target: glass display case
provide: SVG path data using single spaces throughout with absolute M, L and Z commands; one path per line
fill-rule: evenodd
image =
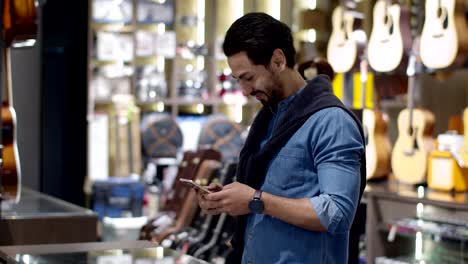
M 152 243 L 147 241 L 132 241 L 134 242 L 119 243 L 111 242 L 52 245 L 32 246 L 6 247 L 0 249 L 0 259 L 7 263 L 24 264 L 28 264 L 32 263 L 39 264 L 53 264 L 57 263 L 78 264 L 144 264 L 148 263 L 157 264 L 202 264 L 206 262 L 167 248 L 159 247 Z
M 96 241 L 97 237 L 97 215 L 92 211 L 72 204 L 56 198 L 32 190 L 27 188 L 22 188 L 21 200 L 17 203 L 11 203 L 4 201 L 1 206 L 0 227 L 0 245 L 36 244 L 43 243 L 59 243 Z
M 364 197 L 367 204 L 366 245 L 367 263 L 423 263 L 427 264 L 436 263 L 468 263 L 468 193 L 462 193 L 435 191 L 421 186 L 416 187 L 392 182 L 387 183 L 368 184 Z

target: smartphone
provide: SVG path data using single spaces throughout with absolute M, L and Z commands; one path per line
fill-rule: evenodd
M 192 180 L 188 179 L 180 178 L 179 181 L 184 184 L 190 187 L 201 191 L 205 193 L 211 193 L 211 191 L 210 191 L 204 187 L 200 185 Z

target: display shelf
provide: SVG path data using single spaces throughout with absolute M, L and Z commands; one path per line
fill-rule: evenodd
M 121 65 L 123 61 L 123 65 L 128 67 L 133 65 L 131 63 L 127 61 L 113 60 L 104 60 L 92 59 L 90 63 L 91 63 L 90 65 L 94 67 L 100 67 L 112 65 Z
M 134 31 L 134 27 L 132 24 L 124 23 L 113 22 L 111 23 L 103 23 L 93 22 L 91 25 L 92 30 L 97 31 L 113 32 L 118 33 L 131 33 Z
M 159 32 L 161 23 L 150 23 L 148 24 L 137 24 L 136 28 L 137 30 L 141 30 L 149 32 L 155 33 Z
M 135 60 L 135 64 L 137 67 L 141 67 L 150 65 L 154 65 L 157 64 L 158 56 L 154 55 L 155 56 L 137 57 Z
M 415 203 L 420 203 L 463 210 L 468 210 L 468 192 L 454 192 L 456 193 L 433 190 L 422 186 L 417 186 L 405 184 L 394 181 L 382 183 L 368 183 L 365 190 L 366 193 L 372 196 L 377 196 L 398 201 L 409 201 Z
M 186 98 L 180 97 L 178 98 L 173 98 L 157 99 L 153 102 L 138 102 L 137 104 L 141 107 L 151 107 L 161 102 L 168 105 L 181 105 L 181 106 L 202 104 L 205 105 L 234 105 L 238 103 L 232 102 L 227 102 L 221 98 L 209 98 L 205 99 L 199 98 Z M 244 102 L 239 103 L 245 105 L 255 106 L 260 103 L 251 99 Z

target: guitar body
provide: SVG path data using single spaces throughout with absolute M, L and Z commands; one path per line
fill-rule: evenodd
M 4 199 L 13 200 L 19 203 L 20 196 L 21 178 L 18 149 L 16 142 L 16 133 L 15 129 L 16 123 L 16 115 L 13 108 L 4 104 L 2 108 L 1 116 L 2 120 L 2 133 L 3 157 L 3 162 L 1 170 L 2 175 L 1 175 Z
M 356 42 L 352 37 L 354 18 L 350 13 L 346 12 L 344 8 L 338 5 L 334 10 L 332 16 L 332 31 L 327 48 L 327 59 L 335 72 L 341 73 L 350 71 L 356 62 L 357 54 L 357 46 Z
M 460 155 L 465 167 L 468 166 L 468 107 L 464 109 L 463 114 L 463 119 L 464 137 L 463 145 Z
M 399 4 L 387 5 L 385 0 L 378 0 L 375 5 L 373 11 L 373 25 L 369 41 L 368 48 L 369 65 L 377 72 L 390 72 L 396 69 L 401 64 L 405 48 L 400 25 L 401 8 Z
M 461 55 L 467 52 L 468 40 L 467 26 L 464 15 L 464 10 L 463 1 L 451 0 L 440 0 L 440 7 L 438 0 L 426 0 L 425 5 L 425 18 L 421 38 L 420 54 L 422 62 L 427 68 L 438 69 L 446 68 L 454 64 L 461 64 L 465 58 Z
M 365 131 L 367 131 L 366 158 L 367 171 L 366 176 L 367 180 L 381 178 L 387 176 L 391 170 L 391 143 L 386 135 L 388 126 L 382 112 L 375 110 L 367 109 L 363 109 L 363 126 Z
M 1 20 L 2 26 L 2 46 L 3 60 L 2 75 L 3 87 L 6 95 L 2 104 L 1 121 L 2 132 L 1 137 L 3 148 L 1 151 L 2 164 L 1 165 L 1 189 L 2 199 L 12 200 L 19 203 L 21 190 L 21 173 L 16 136 L 16 114 L 13 105 L 10 51 L 11 47 L 26 47 L 34 45 L 37 32 L 38 11 L 36 7 L 37 1 L 31 0 L 5 0 L 0 2 L 2 5 L 2 16 Z
M 28 40 L 36 38 L 37 31 L 38 25 L 37 27 L 38 14 L 35 2 L 34 0 L 4 0 L 3 11 L 3 39 L 5 43 L 8 47 L 17 43 L 21 43 Z
M 435 119 L 434 115 L 430 111 L 421 109 L 413 109 L 413 120 L 412 124 L 413 128 L 413 132 L 411 135 L 409 129 L 410 125 L 409 110 L 405 109 L 400 112 L 398 119 L 398 129 L 399 133 L 393 149 L 391 162 L 392 164 L 393 173 L 398 181 L 410 184 L 420 184 L 426 182 L 426 178 L 429 152 L 434 149 L 434 143 L 432 137 L 432 135 Z

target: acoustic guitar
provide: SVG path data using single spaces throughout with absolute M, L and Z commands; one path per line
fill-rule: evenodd
M 411 44 L 409 18 L 410 14 L 407 8 L 403 8 L 397 3 L 393 3 L 389 0 L 378 0 L 375 4 L 373 10 L 373 23 L 368 48 L 368 58 L 370 67 L 378 72 L 391 72 L 397 69 L 401 65 L 405 63 L 404 57 L 405 53 L 411 49 Z
M 434 143 L 432 137 L 435 119 L 433 113 L 428 110 L 414 107 L 414 96 L 416 67 L 421 65 L 419 55 L 416 53 L 411 54 L 407 72 L 408 78 L 408 101 L 407 108 L 401 111 L 398 117 L 398 137 L 395 143 L 392 155 L 392 167 L 395 178 L 401 182 L 411 184 L 422 184 L 426 182 L 428 159 L 429 154 L 434 148 Z
M 335 8 L 332 14 L 332 31 L 327 47 L 327 59 L 335 72 L 342 73 L 350 71 L 357 62 L 358 50 L 358 46 L 356 41 L 353 36 L 354 28 L 357 22 L 354 13 L 346 8 L 345 1 L 341 1 L 340 5 Z
M 465 9 L 463 0 L 425 0 L 425 19 L 422 32 L 420 50 L 422 63 L 427 67 L 433 69 L 441 69 L 463 63 L 466 58 L 464 55 L 468 54 L 468 31 L 465 15 Z
M 16 114 L 13 105 L 11 70 L 11 66 L 10 47 L 22 47 L 34 45 L 37 31 L 37 21 L 38 15 L 34 0 L 4 0 L 2 8 L 2 33 L 3 79 L 6 98 L 3 102 L 1 115 L 2 119 L 2 132 L 1 137 L 3 147 L 1 161 L 1 176 L 2 198 L 19 202 L 21 190 L 21 172 L 16 137 Z
M 388 126 L 387 121 L 384 117 L 383 113 L 375 109 L 370 109 L 366 107 L 366 92 L 368 69 L 368 64 L 365 54 L 361 57 L 360 68 L 361 91 L 362 113 L 362 121 L 366 142 L 366 178 L 369 180 L 381 178 L 387 176 L 390 172 L 391 168 L 390 164 L 391 150 L 391 143 L 386 135 Z

